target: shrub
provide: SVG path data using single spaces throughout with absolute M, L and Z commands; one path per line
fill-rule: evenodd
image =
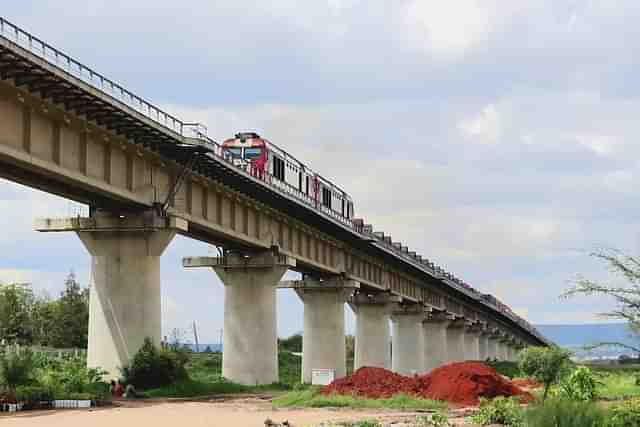
M 436 412 L 430 416 L 418 416 L 416 419 L 416 425 L 422 427 L 452 427 L 452 425 L 449 421 L 448 417 L 445 413 L 441 412 Z
M 509 378 L 513 378 L 521 376 L 521 373 L 517 362 L 503 361 L 499 361 L 495 359 L 487 359 L 486 364 L 494 368 L 500 374 Z
M 37 403 L 44 401 L 50 401 L 54 399 L 53 394 L 51 390 L 45 387 L 39 386 L 19 386 L 16 390 L 16 400 L 20 402 Z
M 33 383 L 34 367 L 33 354 L 29 351 L 23 351 L 19 353 L 7 354 L 0 356 L 0 383 L 13 392 L 17 387 Z
M 550 347 L 529 347 L 521 352 L 519 363 L 520 370 L 527 376 L 532 377 L 544 385 L 543 401 L 546 400 L 551 385 L 557 383 L 567 371 L 570 365 L 570 352 L 554 345 Z
M 178 381 L 187 379 L 188 375 L 185 366 L 188 361 L 188 355 L 181 350 L 157 349 L 148 337 L 141 348 L 134 356 L 129 367 L 122 368 L 122 374 L 124 382 L 128 384 L 132 384 L 139 389 L 143 389 L 156 388 L 172 384 Z
M 635 427 L 640 426 L 640 399 L 632 399 L 634 400 L 629 400 L 611 407 L 609 411 L 606 427 Z
M 483 426 L 495 424 L 502 424 L 511 427 L 524 427 L 523 415 L 523 411 L 516 399 L 511 398 L 498 397 L 492 400 L 481 399 L 479 412 L 472 417 L 472 421 Z
M 542 404 L 531 408 L 526 413 L 526 427 L 601 427 L 605 425 L 606 417 L 605 411 L 592 402 L 577 402 L 564 399 L 550 399 Z
M 580 366 L 560 383 L 561 389 L 561 394 L 574 401 L 591 401 L 597 399 L 597 387 L 603 384 L 597 380 L 593 372 L 588 367 Z
M 98 369 L 90 368 L 86 368 L 86 363 L 83 358 L 75 357 L 44 364 L 44 368 L 39 369 L 39 383 L 53 392 L 55 399 L 63 399 L 63 396 L 79 393 L 92 395 L 91 399 L 100 399 L 105 397 L 108 393 L 109 386 L 101 380 L 106 372 Z

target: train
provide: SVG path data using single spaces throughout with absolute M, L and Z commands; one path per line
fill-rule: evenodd
M 254 177 L 273 185 L 283 187 L 287 190 L 292 191 L 317 208 L 338 218 L 343 222 L 350 223 L 354 218 L 355 213 L 353 200 L 350 195 L 327 179 L 323 177 L 276 145 L 254 132 L 242 132 L 222 142 L 223 154 L 226 159 L 235 165 L 246 170 Z

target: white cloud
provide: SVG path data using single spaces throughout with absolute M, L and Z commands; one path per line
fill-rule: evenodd
M 502 133 L 501 124 L 501 117 L 495 104 L 488 104 L 478 113 L 462 121 L 457 125 L 465 138 L 472 142 L 487 143 L 491 144 L 499 142 Z

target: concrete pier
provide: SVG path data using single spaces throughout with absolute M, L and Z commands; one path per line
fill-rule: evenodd
M 160 257 L 175 235 L 177 229 L 187 230 L 187 223 L 180 219 L 159 217 L 150 212 L 125 217 L 97 211 L 90 218 L 49 219 L 36 220 L 36 230 L 45 232 L 75 231 L 91 255 L 92 263 L 87 365 L 91 368 L 101 368 L 108 372 L 108 379 L 120 378 L 120 368 L 128 365 L 147 337 L 152 339 L 159 347 L 161 340 L 161 310 Z
M 293 288 L 304 303 L 303 361 L 302 366 L 302 381 L 308 384 L 312 382 L 312 369 L 330 369 L 335 371 L 335 378 L 345 377 L 346 372 L 345 325 L 344 304 L 359 287 L 359 283 L 351 280 L 336 278 L 321 281 L 307 278 L 301 281 L 281 282 L 279 288 Z
M 483 328 L 479 336 L 479 354 L 480 360 L 484 361 L 485 360 L 489 357 L 489 336 L 488 331 L 484 328 Z
M 222 375 L 231 381 L 247 385 L 270 384 L 278 381 L 277 337 L 276 320 L 276 289 L 279 282 L 288 269 L 295 266 L 295 260 L 271 251 L 249 254 L 239 253 L 228 253 L 223 257 L 209 257 L 183 258 L 183 267 L 212 267 L 223 283 L 225 288 L 224 307 L 224 326 Z
M 424 306 L 417 304 L 397 307 L 392 313 L 392 370 L 397 373 L 407 376 L 424 373 L 424 342 L 423 321 L 425 317 Z
M 464 331 L 465 360 L 473 360 L 475 361 L 480 360 L 479 347 L 479 342 L 480 330 L 478 324 L 474 323 L 470 323 L 465 326 Z
M 487 347 L 487 357 L 491 359 L 499 359 L 499 349 L 498 351 L 499 343 L 499 336 L 495 330 L 491 330 L 488 336 Z
M 391 365 L 389 321 L 393 303 L 401 302 L 400 298 L 384 293 L 373 295 L 359 293 L 352 298 L 350 305 L 355 313 L 356 317 L 355 360 L 355 369 L 365 366 L 372 367 L 380 367 L 390 369 Z
M 449 321 L 443 313 L 432 313 L 423 321 L 424 347 L 424 371 L 428 373 L 432 370 L 448 362 L 447 353 L 447 329 Z
M 459 362 L 466 360 L 465 343 L 465 331 L 464 333 L 465 320 L 461 318 L 457 318 L 454 320 L 450 321 L 447 327 L 447 358 L 449 363 Z

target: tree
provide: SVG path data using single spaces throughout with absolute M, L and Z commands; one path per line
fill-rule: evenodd
M 57 301 L 50 302 L 49 305 L 41 308 L 43 310 L 41 314 L 43 318 L 49 318 L 51 322 L 48 334 L 48 344 L 54 347 L 61 348 L 86 348 L 88 340 L 89 296 L 89 290 L 80 286 L 73 272 L 70 273 L 65 281 L 65 288 Z
M 30 284 L 16 284 L 0 285 L 0 340 L 4 340 L 9 343 L 26 344 L 31 344 L 33 332 L 32 315 L 35 298 Z
M 591 296 L 596 295 L 612 297 L 617 304 L 617 308 L 612 311 L 598 314 L 602 317 L 626 321 L 632 332 L 637 336 L 640 332 L 640 258 L 626 255 L 614 248 L 592 253 L 591 256 L 606 264 L 613 275 L 623 279 L 627 284 L 616 285 L 605 283 L 601 283 L 579 276 L 572 287 L 562 295 L 566 298 L 581 295 Z M 615 342 L 602 342 L 589 347 L 591 349 L 603 346 L 617 346 L 629 349 L 640 354 L 640 348 L 623 343 Z
M 292 352 L 298 352 L 296 353 L 302 352 L 302 342 L 303 338 L 302 334 L 298 333 L 286 338 L 279 340 L 279 346 L 281 350 Z
M 557 346 L 549 347 L 529 347 L 522 351 L 520 355 L 519 366 L 521 371 L 526 375 L 535 379 L 544 385 L 543 402 L 546 398 L 550 387 L 559 381 L 570 365 L 570 352 Z

